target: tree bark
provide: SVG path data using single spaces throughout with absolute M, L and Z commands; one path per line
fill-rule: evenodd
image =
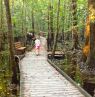
M 10 63 L 12 67 L 15 63 L 14 58 L 14 49 L 13 42 L 13 38 L 12 25 L 11 16 L 9 4 L 9 0 L 4 0 L 4 2 L 6 10 L 6 15 L 8 28 L 8 38 L 9 44 L 10 58 Z
M 22 11 L 22 32 L 24 35 L 24 0 L 23 0 Z
M 34 31 L 35 27 L 34 24 L 34 9 L 32 7 L 32 31 L 34 36 Z
M 3 31 L 2 33 L 3 29 L 2 31 L 3 27 L 3 1 L 1 0 L 0 5 L 1 3 L 1 16 L 0 21 L 1 19 L 0 28 L 0 52 L 3 48 L 3 44 L 2 46 L 3 38 Z
M 90 13 L 89 11 L 90 23 L 90 27 L 89 38 L 88 42 L 89 40 L 89 52 L 87 57 L 86 64 L 88 67 L 93 69 L 94 68 L 95 70 L 95 0 L 88 0 L 89 8 Z
M 17 73 L 18 75 L 17 71 L 16 67 L 17 69 L 17 64 L 15 62 L 14 52 L 14 48 L 13 41 L 14 41 L 13 36 L 12 26 L 11 15 L 10 11 L 9 0 L 4 0 L 6 10 L 6 14 L 8 29 L 8 40 L 9 44 L 10 58 L 10 70 L 12 70 L 12 75 L 11 84 L 15 84 L 16 85 L 15 89 L 12 90 L 13 94 L 16 95 L 17 95 L 17 84 L 19 84 L 19 81 L 17 79 Z M 14 91 L 15 91 L 15 92 L 14 93 Z
M 62 13 L 62 26 L 63 24 L 62 29 L 62 45 L 63 43 L 65 34 L 64 36 L 64 33 L 65 29 L 64 31 L 65 19 L 66 15 L 65 14 L 66 11 L 65 10 L 66 6 L 65 1 L 63 7 L 64 11 Z
M 79 47 L 78 48 L 79 44 L 78 36 L 77 29 L 77 0 L 72 0 L 72 14 L 73 18 L 72 16 L 73 19 L 72 28 L 73 26 L 72 30 L 73 44 L 73 48 L 71 49 L 78 49 Z
M 95 68 L 95 29 L 94 31 L 95 27 L 95 23 L 90 23 L 90 51 L 88 56 L 87 59 L 86 63 L 89 67 L 90 68 Z
M 88 54 L 89 54 L 90 44 L 89 45 L 90 32 L 90 19 L 88 15 L 86 21 L 85 34 L 85 45 L 83 49 L 83 60 L 82 58 L 83 62 L 86 62 Z
M 49 1 L 48 8 L 48 33 L 47 42 L 48 50 L 52 49 L 51 48 L 50 35 L 50 3 Z
M 49 2 L 48 7 L 48 36 L 47 40 L 48 46 L 48 50 L 52 50 L 53 46 L 54 39 L 53 26 L 53 4 L 52 6 L 51 2 Z
M 50 4 L 50 29 L 52 33 L 53 31 L 53 6 L 51 2 Z
M 54 56 L 57 44 L 57 40 L 59 31 L 59 19 L 60 7 L 60 0 L 58 1 L 58 5 L 57 18 L 57 32 L 55 33 L 54 42 L 52 53 L 52 56 Z

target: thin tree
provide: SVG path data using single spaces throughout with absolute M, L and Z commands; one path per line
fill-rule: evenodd
M 22 5 L 22 33 L 24 33 L 24 7 L 25 3 L 24 0 L 21 2 L 23 2 Z
M 9 0 L 4 0 L 4 2 L 6 10 L 6 15 L 8 28 L 8 38 L 9 44 L 10 58 L 10 64 L 13 65 L 15 64 L 14 57 L 14 52 L 13 39 L 13 35 L 12 26 L 11 15 L 10 11 Z
M 52 3 L 50 1 L 50 28 L 52 34 L 53 32 L 53 0 Z
M 4 0 L 4 2 L 6 10 L 6 14 L 8 29 L 8 38 L 9 44 L 10 58 L 10 67 L 11 65 L 10 70 L 12 70 L 12 76 L 11 83 L 16 85 L 15 89 L 13 89 L 13 92 L 15 90 L 15 92 L 12 93 L 15 95 L 17 95 L 17 85 L 19 82 L 17 78 L 17 64 L 15 62 L 14 51 L 14 47 L 13 43 L 14 41 L 13 36 L 12 23 L 10 9 L 9 0 Z
M 53 26 L 53 0 L 52 2 L 50 1 L 49 0 L 48 7 L 48 40 L 47 38 L 48 46 L 48 50 L 52 50 L 53 46 L 54 39 Z
M 66 7 L 65 0 L 63 6 L 62 19 L 62 37 L 61 35 L 62 39 L 62 43 L 63 45 L 64 38 L 64 34 L 65 28 L 64 30 L 65 26 L 64 28 L 65 23 L 65 19 L 66 15 L 65 16 L 66 10 L 65 9 Z
M 86 23 L 85 32 L 85 45 L 83 49 L 83 59 L 82 57 L 83 62 L 86 62 L 89 51 L 90 47 L 89 41 L 90 35 L 90 21 L 89 14 L 86 19 Z
M 57 30 L 55 34 L 54 41 L 54 43 L 52 52 L 52 56 L 54 56 L 57 45 L 57 41 L 59 30 L 59 19 L 60 7 L 60 0 L 58 2 L 58 4 L 57 17 Z
M 22 0 L 22 31 L 23 37 L 24 45 L 26 45 L 26 34 L 27 30 L 26 23 L 26 3 L 25 5 L 26 1 L 27 0 Z
M 2 28 L 3 30 L 3 1 L 1 0 L 0 4 L 1 6 L 1 15 L 0 22 L 1 20 L 0 27 L 0 51 L 1 51 L 3 46 L 2 45 L 3 39 L 2 41 L 3 32 Z
M 35 27 L 34 26 L 34 9 L 32 7 L 32 31 L 34 36 L 34 31 Z
M 79 47 L 78 48 L 79 44 L 78 36 L 77 29 L 78 31 L 77 26 L 77 0 L 71 0 L 72 2 L 71 6 L 72 8 L 72 22 L 73 20 L 72 25 L 72 30 L 73 44 L 73 49 L 78 49 Z
M 35 28 L 35 24 L 34 11 L 34 6 L 35 8 L 34 3 L 36 1 L 32 0 L 32 9 L 31 14 L 32 12 L 32 18 L 31 16 L 32 20 L 32 31 L 34 37 Z
M 47 16 L 48 20 L 48 33 L 47 42 L 48 50 L 52 49 L 51 48 L 51 44 L 50 35 L 50 1 L 48 4 L 48 18 Z

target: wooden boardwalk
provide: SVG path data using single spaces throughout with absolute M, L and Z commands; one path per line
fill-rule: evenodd
M 27 53 L 25 58 L 23 59 L 22 60 L 20 66 L 21 76 L 21 80 L 20 84 L 21 82 L 20 93 L 20 97 L 87 97 L 85 96 L 72 84 L 64 77 L 50 65 L 47 61 L 47 53 L 44 47 L 46 43 L 45 39 L 43 38 L 40 39 L 44 42 L 42 42 L 41 54 L 40 56 L 36 56 L 34 50 L 31 52 L 29 52 Z

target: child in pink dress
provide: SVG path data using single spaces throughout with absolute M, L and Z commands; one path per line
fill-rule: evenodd
M 35 45 L 36 55 L 39 55 L 40 48 L 41 44 L 39 39 L 37 38 L 35 41 Z

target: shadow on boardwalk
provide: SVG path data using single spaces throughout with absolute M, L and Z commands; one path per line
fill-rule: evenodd
M 20 97 L 84 97 L 79 91 L 76 87 L 75 87 L 66 79 L 57 71 L 47 62 L 47 57 L 46 46 L 46 42 L 45 38 L 41 37 L 42 46 L 41 47 L 41 53 L 40 51 L 41 55 L 36 57 L 34 49 L 32 52 L 28 52 L 26 55 L 26 56 L 21 62 L 20 67 L 21 75 L 21 79 L 20 84 L 21 82 L 20 93 Z

